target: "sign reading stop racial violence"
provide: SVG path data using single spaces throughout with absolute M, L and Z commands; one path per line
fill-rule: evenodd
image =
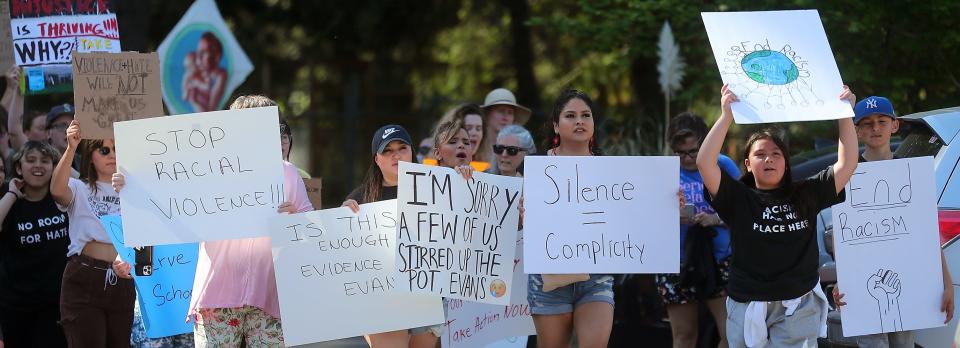
M 111 53 L 78 53 L 74 54 L 73 64 L 74 88 L 74 99 L 76 103 L 76 113 L 75 118 L 80 123 L 83 137 L 89 139 L 106 139 L 114 137 L 113 126 L 114 122 L 162 116 L 163 112 L 160 82 L 159 56 L 155 53 L 139 53 L 133 52 Z
M 612 273 L 678 273 L 680 260 L 678 191 L 679 187 L 679 157 L 643 157 L 627 156 L 609 157 L 549 156 L 528 156 L 524 161 L 525 220 L 524 271 L 529 274 Z
M 271 237 L 285 344 L 296 345 L 438 324 L 444 321 L 443 305 L 440 297 L 394 291 L 398 284 L 394 269 L 394 259 L 397 236 L 397 200 L 391 200 L 361 205 L 358 214 L 344 207 L 291 215 L 281 214 L 271 221 Z M 316 326 L 317 313 L 337 313 L 338 319 Z
M 401 290 L 417 293 L 426 293 L 449 298 L 501 305 L 508 305 L 512 296 L 513 263 L 516 247 L 522 179 L 475 172 L 469 181 L 452 169 L 401 162 L 399 168 L 398 202 L 400 215 L 397 229 L 398 237 L 396 269 Z
M 115 122 L 118 171 L 125 175 L 126 185 L 120 192 L 125 230 L 125 243 L 130 246 L 157 245 L 268 236 L 269 219 L 276 216 L 279 204 L 286 201 L 279 135 L 279 116 L 277 107 L 264 107 Z

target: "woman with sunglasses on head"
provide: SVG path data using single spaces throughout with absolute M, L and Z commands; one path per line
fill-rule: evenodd
M 406 130 L 398 125 L 387 125 L 382 127 L 375 132 L 371 143 L 373 160 L 361 185 L 353 190 L 341 205 L 359 213 L 359 205 L 369 203 L 397 198 L 397 192 L 399 165 L 400 161 L 413 162 L 413 153 L 411 147 L 411 140 Z M 368 345 L 373 348 L 393 348 L 410 347 L 433 348 L 437 341 L 437 337 L 429 331 L 430 327 L 425 327 L 406 330 L 402 330 L 364 335 Z
M 667 309 L 673 338 L 673 347 L 695 347 L 698 338 L 699 302 L 704 302 L 715 320 L 720 337 L 720 347 L 727 347 L 725 324 L 726 313 L 724 289 L 728 275 L 728 258 L 731 253 L 728 230 L 714 210 L 703 198 L 703 181 L 696 164 L 696 159 L 701 143 L 707 132 L 707 126 L 701 117 L 691 112 L 684 112 L 671 119 L 668 129 L 668 139 L 672 150 L 680 159 L 680 185 L 690 212 L 682 210 L 680 219 L 681 273 L 655 275 L 658 291 Z M 721 153 L 718 160 L 719 167 L 729 175 L 739 177 L 740 173 L 734 161 Z
M 545 348 L 570 347 L 572 335 L 575 331 L 580 348 L 607 347 L 612 327 L 614 310 L 613 283 L 613 276 L 601 274 L 581 275 L 551 275 L 529 274 L 528 300 L 536 329 L 538 346 Z M 548 156 L 593 156 L 601 154 L 594 138 L 595 127 L 592 109 L 592 100 L 583 92 L 571 89 L 565 91 L 556 99 L 551 119 L 546 124 L 550 143 L 546 144 Z
M 0 300 L 0 323 L 6 330 L 6 343 L 12 347 L 66 347 L 67 342 L 60 324 L 60 292 L 64 268 L 67 262 L 66 252 L 70 241 L 67 232 L 69 226 L 66 211 L 57 205 L 49 190 L 54 167 L 60 157 L 59 152 L 46 142 L 29 141 L 12 157 L 13 174 L 8 190 L 0 199 Z
M 111 185 L 111 177 L 116 171 L 116 159 L 114 139 L 97 140 L 89 139 L 81 141 L 81 130 L 78 122 L 73 120 L 67 130 L 67 148 L 54 169 L 50 189 L 53 198 L 61 209 L 66 210 L 70 222 L 68 229 L 70 241 L 67 251 L 68 261 L 63 272 L 60 306 L 61 322 L 69 347 L 129 347 L 135 297 L 134 285 L 129 273 L 132 266 L 121 261 L 106 231 L 99 220 L 103 215 L 120 215 L 120 202 L 118 193 Z M 81 163 L 81 179 L 72 179 L 70 166 L 79 148 Z
M 523 161 L 526 155 L 536 153 L 536 148 L 531 134 L 524 127 L 517 125 L 510 125 L 503 128 L 497 136 L 496 143 L 493 147 L 493 151 L 496 156 L 496 164 L 493 169 L 493 173 L 508 176 L 523 176 Z

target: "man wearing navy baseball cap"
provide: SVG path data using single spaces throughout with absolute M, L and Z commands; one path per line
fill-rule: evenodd
M 860 158 L 860 162 L 894 159 L 893 153 L 890 148 L 890 137 L 899 130 L 899 122 L 891 102 L 887 98 L 878 96 L 870 96 L 857 103 L 854 109 L 855 114 L 854 121 L 859 139 L 863 142 L 865 149 Z

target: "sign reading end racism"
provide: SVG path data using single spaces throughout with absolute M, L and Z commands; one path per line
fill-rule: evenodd
M 519 220 L 519 208 L 523 179 L 475 172 L 469 181 L 452 169 L 401 162 L 399 169 L 398 202 L 400 216 L 397 229 L 398 237 L 396 268 L 400 284 L 398 289 L 416 293 L 427 293 L 450 298 L 507 306 L 510 302 L 513 274 L 513 266 Z
M 679 271 L 680 258 L 678 193 L 679 187 L 679 162 L 677 157 L 615 157 L 527 156 L 524 162 L 525 170 L 524 187 L 525 197 L 525 272 L 529 274 L 610 273 L 675 273 Z
M 130 246 L 159 245 L 268 236 L 268 219 L 276 216 L 279 204 L 285 201 L 279 131 L 278 107 L 264 107 L 127 121 L 115 123 L 118 171 L 125 175 L 126 184 L 120 195 L 123 206 L 122 218 L 126 230 L 125 243 Z
M 132 120 L 163 115 L 159 56 L 155 53 L 138 53 L 134 52 L 112 53 L 85 53 L 75 52 L 73 62 L 74 99 L 76 104 L 76 118 L 81 126 L 84 138 L 93 139 L 113 138 L 113 122 Z

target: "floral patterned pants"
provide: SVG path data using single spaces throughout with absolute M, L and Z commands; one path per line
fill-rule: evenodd
M 228 348 L 241 347 L 241 342 L 245 341 L 245 347 L 252 348 L 271 347 L 269 348 L 284 347 L 281 325 L 279 318 L 275 318 L 258 308 L 250 306 L 246 306 L 238 308 L 224 308 L 198 309 L 196 317 L 194 335 L 196 348 L 217 347 L 223 347 Z

